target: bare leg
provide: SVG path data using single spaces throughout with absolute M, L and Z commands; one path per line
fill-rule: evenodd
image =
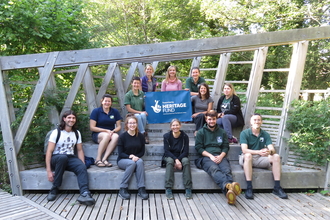
M 103 157 L 102 161 L 107 160 L 107 159 L 113 151 L 115 148 L 117 144 L 119 137 L 120 136 L 116 133 L 113 133 L 111 137 L 111 139 L 107 146 L 106 150 Z
M 280 156 L 277 154 L 273 154 L 275 155 L 269 156 L 270 161 L 272 164 L 272 170 L 274 178 L 275 181 L 279 181 L 280 180 L 281 172 L 281 163 Z
M 244 153 L 244 164 L 243 166 L 246 179 L 246 181 L 252 181 L 252 164 L 253 158 L 251 154 L 250 153 L 246 153 L 245 155 Z
M 109 134 L 105 132 L 101 132 L 98 136 L 98 141 L 99 145 L 97 154 L 96 161 L 102 160 L 101 159 L 101 157 L 103 153 L 106 149 L 108 145 L 111 138 Z

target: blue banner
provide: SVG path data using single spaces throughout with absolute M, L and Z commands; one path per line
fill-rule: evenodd
M 172 119 L 176 118 L 182 121 L 191 121 L 192 111 L 191 100 L 190 95 L 190 91 L 182 90 L 177 91 L 159 92 L 145 92 L 145 108 L 148 114 L 147 121 L 148 119 L 148 123 L 169 123 Z

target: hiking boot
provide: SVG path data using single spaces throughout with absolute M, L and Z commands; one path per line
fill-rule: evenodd
M 241 191 L 241 189 L 240 184 L 236 182 L 234 182 L 226 184 L 226 188 L 229 190 L 232 190 L 236 195 L 240 195 Z
M 89 191 L 86 191 L 81 194 L 80 195 L 77 200 L 79 203 L 85 205 L 90 206 L 95 204 L 95 199 L 93 198 L 92 197 Z
M 192 192 L 190 188 L 187 188 L 185 191 L 185 196 L 187 200 L 190 199 L 192 199 Z
M 126 200 L 130 199 L 130 194 L 128 190 L 128 188 L 120 188 L 119 195 L 122 199 Z
M 236 200 L 236 193 L 235 195 L 234 191 L 230 190 L 228 190 L 226 194 L 227 202 L 228 204 L 233 205 L 235 204 Z
M 171 188 L 167 188 L 166 191 L 166 196 L 168 200 L 173 200 L 174 198 L 172 193 L 172 189 Z
M 279 188 L 274 187 L 273 191 L 273 195 L 274 194 L 281 198 L 282 199 L 288 199 L 288 196 L 287 195 L 282 188 L 283 187 L 277 187 Z
M 149 140 L 148 133 L 146 132 L 144 132 L 145 142 L 145 144 L 149 144 Z
M 245 191 L 245 198 L 248 199 L 254 199 L 253 190 L 253 188 L 252 187 L 248 187 Z
M 50 191 L 47 197 L 47 200 L 50 201 L 54 201 L 56 198 L 58 194 L 58 190 L 59 191 L 57 187 L 53 186 Z
M 146 191 L 145 188 L 146 187 L 140 187 L 138 190 L 138 196 L 140 196 L 143 200 L 147 200 L 149 197 L 149 196 Z

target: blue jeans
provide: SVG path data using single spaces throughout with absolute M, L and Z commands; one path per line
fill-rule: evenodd
M 79 186 L 80 193 L 82 193 L 86 191 L 89 191 L 88 184 L 88 177 L 87 170 L 85 165 L 77 156 L 73 155 L 59 154 L 55 154 L 57 155 L 52 155 L 51 162 L 51 167 L 55 172 L 53 186 L 57 187 L 57 188 L 61 186 L 63 178 L 64 171 L 66 170 L 74 172 L 77 177 L 78 186 Z
M 134 115 L 138 120 L 138 126 L 139 132 L 143 134 L 144 132 L 145 134 L 145 129 L 147 122 L 147 117 L 145 113 L 137 113 L 139 114 L 134 114 Z
M 208 173 L 219 187 L 225 192 L 227 191 L 226 188 L 226 184 L 228 183 L 232 183 L 233 181 L 230 165 L 228 160 L 225 156 L 219 165 L 214 162 L 208 157 L 203 157 L 201 160 L 201 166 L 204 171 Z
M 120 184 L 120 188 L 128 188 L 128 183 L 134 172 L 136 177 L 137 183 L 138 188 L 143 187 L 145 187 L 145 176 L 144 163 L 142 159 L 140 158 L 138 161 L 134 162 L 133 160 L 129 159 L 123 159 L 119 160 L 117 164 L 119 168 L 125 170 L 123 178 L 121 183 Z
M 225 130 L 228 137 L 228 138 L 232 138 L 232 128 L 234 124 L 235 124 L 237 120 L 237 115 L 227 114 L 222 117 L 223 118 L 218 118 L 216 123 L 222 128 Z

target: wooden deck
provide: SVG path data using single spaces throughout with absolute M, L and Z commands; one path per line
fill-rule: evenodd
M 160 219 L 173 219 L 177 220 L 184 219 L 190 220 L 195 219 L 273 219 L 330 219 L 330 198 L 317 193 L 312 194 L 298 193 L 289 193 L 289 200 L 283 200 L 270 193 L 255 193 L 255 200 L 246 200 L 243 194 L 239 196 L 235 206 L 228 205 L 225 196 L 221 193 L 193 193 L 193 200 L 186 200 L 183 193 L 174 193 L 175 200 L 167 200 L 164 193 L 150 193 L 150 200 L 142 200 L 133 192 L 130 200 L 122 200 L 115 191 L 114 193 L 96 193 L 92 196 L 96 199 L 96 204 L 90 208 L 75 202 L 79 194 L 69 194 L 63 193 L 53 202 L 48 202 L 46 198 L 47 194 L 25 194 L 26 198 L 66 219 L 86 219 L 90 220 L 95 219 L 130 219 L 145 220 L 149 219 L 153 220 Z

